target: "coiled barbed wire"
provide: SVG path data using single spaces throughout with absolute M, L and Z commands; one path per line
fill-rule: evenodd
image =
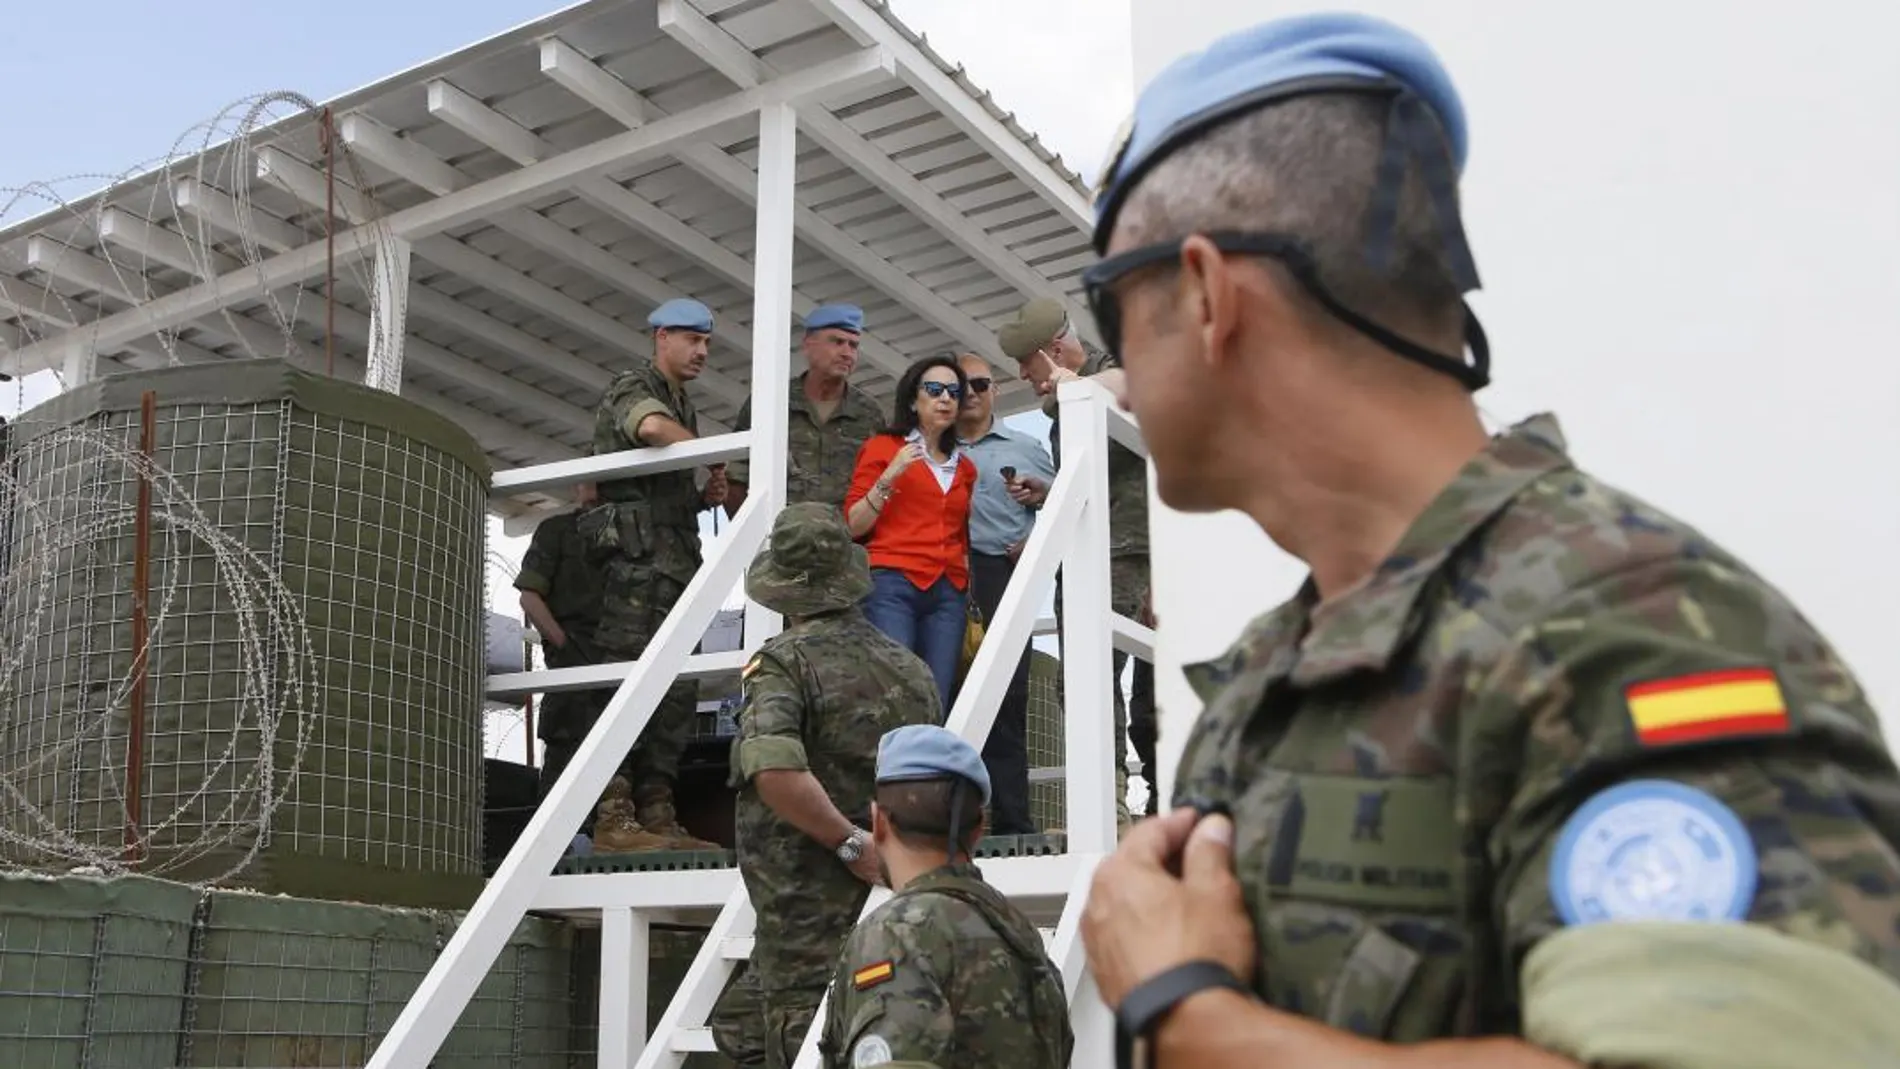
M 222 851 L 238 851 L 229 867 L 191 882 L 219 884 L 249 867 L 270 838 L 272 817 L 292 791 L 314 728 L 320 687 L 314 648 L 299 605 L 270 562 L 211 520 L 170 471 L 105 434 L 88 428 L 65 428 L 43 435 L 0 471 L 0 494 L 12 497 L 11 559 L 3 587 L 8 625 L 0 635 L 0 709 L 12 709 L 11 729 L 42 732 L 35 744 L 0 747 L 0 793 L 7 819 L 0 823 L 0 840 L 32 856 L 112 872 L 132 870 L 155 875 L 186 869 Z M 80 656 L 76 649 L 52 649 L 54 616 L 77 599 L 59 593 L 78 561 L 134 533 L 138 507 L 125 501 L 125 486 L 148 480 L 152 571 L 144 677 L 155 680 L 180 651 L 159 639 L 181 611 L 180 596 L 191 563 L 210 558 L 224 615 L 236 625 L 236 665 L 221 751 L 209 760 L 196 790 L 182 790 L 171 812 L 147 812 L 134 837 L 137 862 L 113 835 L 87 837 L 40 805 L 47 800 L 31 781 L 77 767 L 76 750 L 97 754 L 98 799 L 85 799 L 132 824 L 125 795 L 122 722 L 140 672 L 129 656 L 114 679 L 89 678 L 82 709 L 30 708 L 30 700 L 54 706 L 63 698 L 58 687 L 33 696 L 19 692 L 40 658 Z M 71 735 L 46 746 L 47 721 L 57 714 L 78 725 Z M 70 806 L 79 790 L 75 783 L 51 806 Z M 32 479 L 15 474 L 30 466 Z M 58 634 L 71 641 L 70 626 Z

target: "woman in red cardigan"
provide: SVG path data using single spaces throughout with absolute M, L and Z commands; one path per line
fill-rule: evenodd
M 862 609 L 876 627 L 923 658 L 935 677 L 947 716 L 964 638 L 968 587 L 968 520 L 976 473 L 973 462 L 959 453 L 954 422 L 968 381 L 955 358 L 944 354 L 917 361 L 901 377 L 896 387 L 892 425 L 861 446 L 845 504 L 846 520 L 854 537 L 867 544 L 874 586 Z

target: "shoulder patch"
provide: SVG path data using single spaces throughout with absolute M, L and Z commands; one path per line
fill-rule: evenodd
M 1548 891 L 1559 916 L 1566 925 L 1625 920 L 1730 922 L 1744 919 L 1751 909 L 1758 879 L 1757 854 L 1746 828 L 1730 808 L 1705 791 L 1669 780 L 1640 780 L 1621 783 L 1597 793 L 1568 819 L 1560 833 L 1548 874 Z
M 756 653 L 748 661 L 741 671 L 741 681 L 747 679 L 758 670 L 762 663 L 762 656 Z
M 1624 697 L 1638 743 L 1650 747 L 1709 741 L 1717 739 L 1789 734 L 1792 724 L 1783 693 L 1772 669 L 1761 667 L 1695 673 L 1641 682 L 1625 687 Z
M 852 981 L 855 990 L 862 991 L 891 980 L 894 975 L 894 963 L 888 959 L 859 969 L 852 974 Z
M 889 1064 L 893 1059 L 892 1051 L 887 1041 L 875 1034 L 869 1034 L 858 1040 L 852 1049 L 851 1064 L 854 1069 Z

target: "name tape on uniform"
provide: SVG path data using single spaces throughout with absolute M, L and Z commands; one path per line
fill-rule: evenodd
M 1793 729 L 1786 703 L 1774 671 L 1767 668 L 1748 668 L 1697 673 L 1638 683 L 1625 688 L 1625 699 L 1638 742 L 1645 746 L 1666 746 L 1725 738 L 1786 734 Z
M 1745 919 L 1751 909 L 1758 876 L 1758 857 L 1751 838 L 1736 813 L 1712 795 L 1683 783 L 1638 779 L 1601 790 L 1568 819 L 1560 834 L 1548 875 L 1548 890 L 1558 915 L 1568 925 L 1625 920 L 1729 922 Z

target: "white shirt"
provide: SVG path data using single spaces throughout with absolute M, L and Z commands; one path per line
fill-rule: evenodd
M 941 464 L 934 462 L 926 446 L 922 462 L 930 468 L 943 492 L 947 494 L 952 486 L 959 464 L 961 453 L 960 448 L 953 450 Z M 914 428 L 907 437 L 907 441 L 923 445 L 923 437 L 920 429 Z

